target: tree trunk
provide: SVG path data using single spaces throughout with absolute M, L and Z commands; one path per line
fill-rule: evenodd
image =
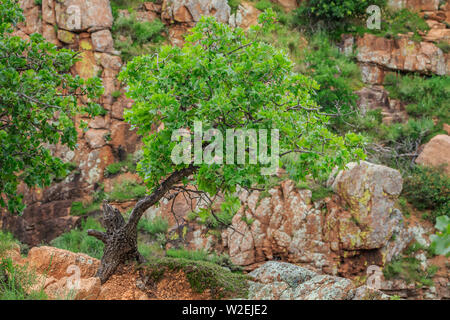
M 160 185 L 152 194 L 140 200 L 133 209 L 128 222 L 126 222 L 118 209 L 111 206 L 105 201 L 103 205 L 104 224 L 106 232 L 97 231 L 92 229 L 88 230 L 88 235 L 93 236 L 100 240 L 105 244 L 103 257 L 97 275 L 100 279 L 102 284 L 106 282 L 109 278 L 116 270 L 119 265 L 129 261 L 137 260 L 140 264 L 146 261 L 138 251 L 137 246 L 137 225 L 144 212 L 150 207 L 156 204 L 170 189 L 174 185 L 180 182 L 183 178 L 188 176 L 195 172 L 196 166 L 190 165 L 189 167 L 175 171 L 165 180 Z

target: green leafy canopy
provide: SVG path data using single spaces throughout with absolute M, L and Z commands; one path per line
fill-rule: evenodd
M 314 99 L 318 84 L 310 78 L 293 71 L 294 65 L 286 53 L 261 40 L 261 34 L 274 27 L 275 13 L 270 9 L 259 16 L 260 25 L 254 26 L 246 33 L 240 28 L 233 29 L 226 25 L 218 22 L 212 17 L 202 17 L 186 38 L 184 48 L 164 46 L 155 54 L 137 57 L 128 63 L 118 78 L 127 84 L 127 96 L 135 101 L 133 107 L 126 111 L 125 118 L 144 138 L 144 156 L 137 168 L 148 187 L 154 190 L 161 180 L 174 171 L 186 168 L 187 164 L 174 164 L 171 160 L 171 152 L 177 142 L 171 140 L 173 131 L 182 128 L 194 128 L 194 121 L 201 121 L 205 131 L 211 128 L 219 130 L 225 138 L 226 129 L 279 129 L 280 155 L 296 154 L 295 169 L 298 177 L 327 175 L 335 165 L 342 167 L 349 161 L 364 158 L 362 147 L 364 143 L 362 136 L 351 133 L 339 137 L 327 129 L 329 117 L 321 111 Z M 215 194 L 219 191 L 233 192 L 237 186 L 249 187 L 265 183 L 269 177 L 260 174 L 261 164 L 203 164 L 199 165 L 191 180 L 184 179 L 184 183 L 194 183 L 203 191 Z M 160 130 L 154 131 L 154 124 L 160 124 Z M 204 148 L 212 141 L 203 141 Z M 283 156 L 279 160 L 283 166 Z
M 60 143 L 72 149 L 76 147 L 77 132 L 73 118 L 77 113 L 82 112 L 92 115 L 100 113 L 101 107 L 92 101 L 102 93 L 101 79 L 95 78 L 85 80 L 70 74 L 70 67 L 76 62 L 76 53 L 65 49 L 57 49 L 53 44 L 49 43 L 39 34 L 31 34 L 28 41 L 12 35 L 13 27 L 17 22 L 23 21 L 23 15 L 16 2 L 9 0 L 5 0 L 0 3 L 0 141 L 1 148 L 0 157 L 0 194 L 0 206 L 7 206 L 10 212 L 22 211 L 24 207 L 21 196 L 17 194 L 17 187 L 22 180 L 26 185 L 43 187 L 49 185 L 55 177 L 61 177 L 67 174 L 67 165 L 52 155 L 49 146 Z M 82 106 L 77 102 L 80 98 L 87 102 Z

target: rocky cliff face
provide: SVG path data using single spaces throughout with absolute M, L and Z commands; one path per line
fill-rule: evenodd
M 311 191 L 298 189 L 292 181 L 283 181 L 279 187 L 269 190 L 269 195 L 263 195 L 258 191 L 249 192 L 245 191 L 240 192 L 241 208 L 233 218 L 231 226 L 222 232 L 220 237 L 211 235 L 206 229 L 199 225 L 188 223 L 184 239 L 188 247 L 195 249 L 213 248 L 230 256 L 233 263 L 251 270 L 268 260 L 281 260 L 303 265 L 320 272 L 336 275 L 355 275 L 365 270 L 368 265 L 384 265 L 405 248 L 413 239 L 413 233 L 404 225 L 402 213 L 393 207 L 402 187 L 402 179 L 398 171 L 390 168 L 365 162 L 349 164 L 347 169 L 328 181 L 337 194 L 332 197 L 313 203 L 311 199 Z M 160 215 L 169 216 L 171 211 L 161 211 Z

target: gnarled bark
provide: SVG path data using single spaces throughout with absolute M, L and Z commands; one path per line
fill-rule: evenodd
M 190 165 L 189 167 L 175 171 L 166 180 L 165 179 L 153 193 L 138 201 L 136 205 L 133 209 L 128 222 L 126 222 L 118 209 L 111 206 L 105 201 L 103 205 L 104 224 L 106 232 L 97 231 L 92 229 L 88 230 L 88 235 L 95 237 L 100 240 L 105 244 L 103 257 L 97 275 L 100 279 L 102 284 L 106 282 L 109 278 L 116 270 L 119 265 L 128 261 L 135 260 L 142 264 L 145 260 L 142 255 L 138 252 L 137 245 L 137 225 L 143 214 L 148 208 L 154 205 L 169 191 L 171 187 L 180 182 L 183 178 L 188 176 L 195 172 L 196 166 Z

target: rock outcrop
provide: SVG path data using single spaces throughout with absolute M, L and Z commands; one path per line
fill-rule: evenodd
M 441 75 L 450 75 L 450 55 L 445 53 L 433 43 L 424 41 L 417 43 L 412 40 L 406 35 L 402 36 L 398 39 L 388 39 L 370 34 L 366 34 L 362 37 L 356 39 L 357 51 L 357 60 L 362 66 L 363 71 L 367 68 L 372 68 L 367 72 L 363 72 L 363 80 L 368 83 L 375 84 L 382 84 L 384 79 L 385 70 L 393 70 L 422 73 L 428 75 L 434 74 Z
M 401 9 L 405 8 L 419 13 L 426 21 L 430 28 L 426 33 L 421 34 L 422 40 L 418 42 L 411 40 L 411 34 L 400 34 L 390 39 L 367 33 L 362 36 L 354 38 L 348 35 L 343 36 L 342 49 L 347 54 L 353 51 L 353 44 L 356 48 L 356 59 L 360 65 L 363 82 L 372 85 L 382 85 L 386 72 L 390 71 L 411 72 L 427 75 L 450 75 L 450 54 L 441 50 L 438 46 L 439 43 L 450 42 L 450 30 L 447 25 L 450 20 L 450 4 L 447 3 L 441 6 L 438 0 L 423 1 L 421 0 L 391 0 L 388 5 L 394 9 Z
M 403 250 L 413 239 L 413 235 L 404 223 L 402 213 L 393 207 L 402 187 L 402 179 L 399 172 L 391 168 L 362 161 L 360 164 L 350 163 L 347 170 L 340 172 L 329 181 L 337 193 L 333 197 L 312 203 L 311 198 L 312 194 L 310 190 L 299 190 L 291 180 L 283 181 L 279 187 L 272 188 L 266 195 L 258 191 L 249 192 L 244 190 L 239 193 L 241 207 L 232 220 L 231 226 L 222 232 L 220 239 L 209 233 L 203 226 L 190 222 L 182 227 L 188 248 L 214 250 L 228 254 L 233 262 L 251 271 L 268 260 L 280 260 L 301 265 L 330 275 L 354 275 L 364 273 L 368 265 L 383 265 Z
M 399 101 L 395 99 L 390 98 L 388 93 L 383 86 L 379 85 L 374 85 L 369 87 L 365 87 L 355 92 L 358 96 L 357 104 L 361 114 L 365 115 L 368 111 L 377 109 L 381 109 L 382 119 L 383 123 L 387 124 L 407 121 L 408 117 L 405 108 L 404 104 Z M 361 70 L 364 72 L 364 68 L 362 66 Z
M 338 173 L 336 177 L 330 179 L 329 183 L 335 192 L 343 199 L 349 207 L 349 211 L 352 218 L 346 221 L 340 220 L 340 239 L 344 250 L 371 249 L 380 248 L 385 245 L 392 235 L 394 226 L 392 216 L 394 204 L 401 192 L 402 188 L 402 178 L 400 172 L 394 169 L 379 165 L 375 165 L 364 161 L 358 163 L 351 163 L 347 165 L 347 169 Z M 346 231 L 347 227 L 350 232 Z
M 269 261 L 249 274 L 252 278 L 249 288 L 249 299 L 258 300 L 351 300 L 355 294 L 355 289 L 353 284 L 349 279 L 326 275 L 320 275 L 307 269 L 291 264 L 281 262 Z
M 450 176 L 450 135 L 441 134 L 434 137 L 426 144 L 416 160 L 416 163 L 426 166 L 434 167 L 438 167 L 442 166 L 447 175 Z

